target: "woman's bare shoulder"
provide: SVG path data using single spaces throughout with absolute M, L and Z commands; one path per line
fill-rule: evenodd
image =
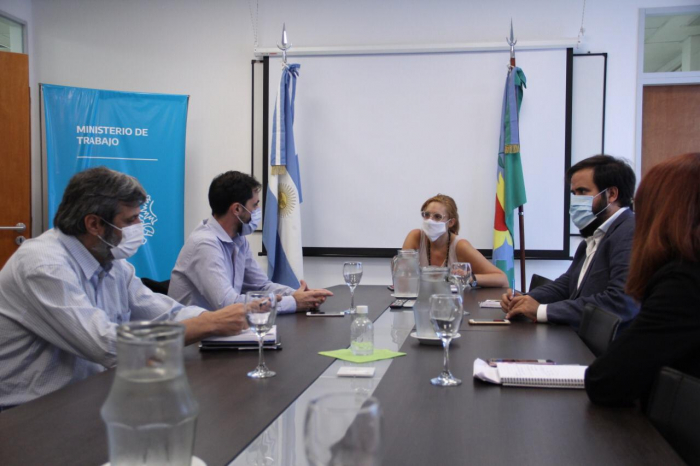
M 458 243 L 457 241 L 456 247 L 458 250 L 462 250 L 466 252 L 475 250 L 475 249 L 471 243 L 465 238 L 464 237 L 460 237 Z
M 421 231 L 420 229 L 414 229 L 409 232 L 404 242 L 404 249 L 418 249 L 420 243 Z

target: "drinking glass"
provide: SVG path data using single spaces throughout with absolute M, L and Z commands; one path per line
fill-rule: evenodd
M 259 357 L 258 366 L 252 371 L 247 373 L 248 377 L 259 379 L 273 377 L 276 373 L 268 369 L 264 361 L 263 348 L 264 336 L 274 327 L 277 311 L 277 298 L 274 293 L 264 292 L 247 292 L 245 300 L 246 319 L 251 330 L 257 335 L 259 343 Z
M 306 455 L 310 466 L 338 466 L 355 465 L 372 466 L 381 464 L 381 411 L 377 398 L 363 396 L 350 392 L 329 394 L 311 401 L 308 406 L 305 419 L 304 434 Z
M 343 274 L 346 284 L 349 286 L 351 294 L 351 308 L 345 311 L 346 314 L 351 314 L 355 312 L 354 297 L 354 293 L 355 289 L 360 282 L 363 273 L 362 262 L 345 262 L 343 268 Z
M 471 264 L 467 262 L 453 262 L 450 268 L 450 280 L 457 286 L 459 295 L 462 296 L 466 287 L 471 284 L 473 275 Z M 470 312 L 464 311 L 464 315 L 469 315 Z
M 462 381 L 454 377 L 449 370 L 449 346 L 452 339 L 459 331 L 463 315 L 462 308 L 462 297 L 450 294 L 433 294 L 430 299 L 430 319 L 437 335 L 441 339 L 444 350 L 444 365 L 442 373 L 436 378 L 431 379 L 431 384 L 439 386 L 455 386 L 460 385 Z

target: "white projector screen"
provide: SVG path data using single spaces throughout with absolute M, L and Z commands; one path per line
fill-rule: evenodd
M 317 254 L 340 255 L 341 251 L 400 248 L 409 230 L 421 227 L 419 211 L 424 200 L 440 192 L 452 196 L 459 207 L 461 235 L 482 251 L 492 249 L 497 163 L 502 102 L 508 62 L 508 52 L 451 53 L 291 57 L 288 62 L 301 64 L 297 83 L 294 133 L 301 166 L 303 247 Z M 567 86 L 567 50 L 518 51 L 517 62 L 528 78 L 520 116 L 521 153 L 528 200 L 525 206 L 526 249 L 552 258 L 568 256 L 568 233 L 565 229 L 565 198 Z M 282 68 L 280 58 L 269 57 L 267 148 L 270 144 L 273 112 Z

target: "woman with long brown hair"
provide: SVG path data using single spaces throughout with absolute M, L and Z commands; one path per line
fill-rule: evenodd
M 432 265 L 449 267 L 453 262 L 469 262 L 477 284 L 483 287 L 508 287 L 508 281 L 506 275 L 489 261 L 464 238 L 458 236 L 460 227 L 458 211 L 454 199 L 446 195 L 438 194 L 424 202 L 421 208 L 422 228 L 410 231 L 403 244 L 403 249 L 415 249 L 419 251 L 419 259 L 421 267 Z
M 596 403 L 614 405 L 630 404 L 640 398 L 645 402 L 655 377 L 661 367 L 668 366 L 700 378 L 700 153 L 690 153 L 675 157 L 652 168 L 642 180 L 635 198 L 636 226 L 626 292 L 642 304 L 640 313 L 632 324 L 586 372 L 586 389 L 591 400 Z

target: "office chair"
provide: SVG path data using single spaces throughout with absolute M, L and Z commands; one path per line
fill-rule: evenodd
M 167 280 L 159 282 L 148 278 L 141 278 L 142 283 L 152 291 L 158 293 L 168 295 L 169 284 L 170 280 Z
M 578 332 L 579 336 L 593 353 L 597 357 L 604 353 L 610 343 L 614 338 L 621 321 L 620 317 L 589 303 L 585 306 L 580 326 Z
M 652 423 L 685 462 L 691 465 L 700 465 L 700 401 L 700 379 L 690 376 L 672 368 L 664 367 L 660 371 L 657 377 L 648 402 L 647 414 Z
M 534 273 L 531 278 L 531 280 L 530 285 L 528 290 L 531 291 L 536 288 L 540 286 L 552 283 L 552 280 Z

